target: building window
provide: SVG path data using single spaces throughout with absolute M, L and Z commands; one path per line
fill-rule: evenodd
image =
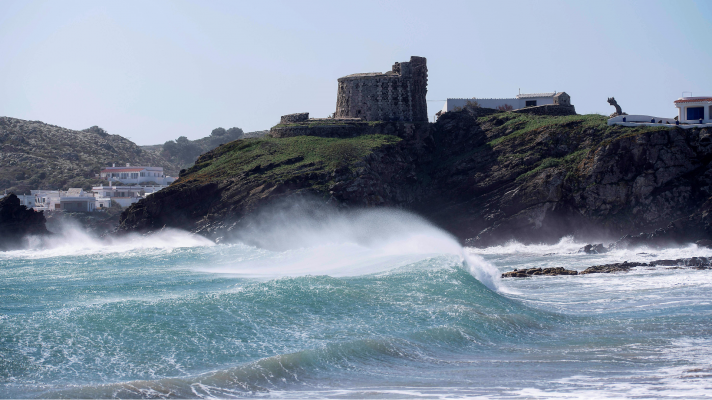
M 687 120 L 695 120 L 704 119 L 704 107 L 688 107 L 687 110 Z
M 138 179 L 138 173 L 131 173 L 131 179 Z
M 525 107 L 532 107 L 537 105 L 537 101 L 535 100 L 530 100 L 525 102 Z
M 145 172 L 141 172 L 140 175 L 140 177 L 145 177 Z

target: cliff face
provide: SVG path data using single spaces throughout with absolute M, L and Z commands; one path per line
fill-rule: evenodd
M 281 138 L 243 139 L 222 146 L 201 156 L 191 168 L 169 187 L 132 206 L 122 214 L 119 229 L 125 231 L 142 231 L 159 229 L 165 226 L 183 228 L 215 238 L 223 236 L 238 226 L 242 218 L 271 201 L 291 196 L 308 195 L 324 201 L 362 206 L 399 205 L 416 199 L 413 191 L 401 183 L 415 180 L 412 143 L 391 135 L 366 135 L 344 139 L 303 136 Z
M 651 127 L 629 128 L 605 125 L 605 119 L 599 116 L 535 117 L 513 117 L 509 112 L 476 119 L 463 114 L 444 116 L 434 128 L 448 165 L 435 169 L 443 207 L 432 215 L 434 219 L 472 243 L 486 244 L 511 239 L 530 241 L 552 241 L 564 235 L 574 235 L 586 239 L 612 237 L 664 228 L 674 221 L 685 219 L 698 212 L 710 196 L 712 144 L 709 130 L 688 130 Z M 693 235 L 705 235 L 703 227 L 696 223 Z
M 45 227 L 45 218 L 42 212 L 38 212 L 21 205 L 18 197 L 12 193 L 0 199 L 0 251 L 10 250 L 20 247 L 25 236 L 30 235 L 44 235 L 49 234 Z
M 709 163 L 712 158 L 712 131 L 649 127 L 633 128 L 606 125 L 604 116 L 544 116 L 507 112 L 493 113 L 475 109 L 446 113 L 433 125 L 394 123 L 391 135 L 373 134 L 344 138 L 306 136 L 239 140 L 206 153 L 175 184 L 126 210 L 121 218 L 121 230 L 151 230 L 170 225 L 217 237 L 238 226 L 242 218 L 275 199 L 308 193 L 319 200 L 343 206 L 389 206 L 409 209 L 426 217 L 472 245 L 486 245 L 510 239 L 539 242 L 557 240 L 563 235 L 577 235 L 583 239 L 610 238 L 663 228 L 678 224 L 674 240 L 710 237 L 706 222 L 712 179 Z M 300 134 L 308 134 L 309 128 L 301 128 Z

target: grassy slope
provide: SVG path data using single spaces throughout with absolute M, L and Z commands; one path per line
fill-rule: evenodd
M 266 182 L 284 181 L 301 174 L 319 171 L 328 171 L 340 168 L 353 168 L 354 164 L 373 151 L 383 146 L 399 142 L 401 138 L 384 135 L 366 135 L 357 137 L 340 139 L 303 136 L 276 139 L 270 137 L 238 140 L 219 147 L 212 151 L 201 156 L 193 167 L 189 169 L 181 180 L 183 182 L 202 182 L 225 179 L 241 175 L 260 174 L 260 179 Z
M 501 154 L 498 159 L 499 162 L 531 156 L 538 156 L 539 160 L 530 166 L 529 170 L 518 176 L 517 181 L 524 180 L 546 169 L 562 167 L 569 173 L 568 178 L 575 177 L 577 167 L 584 158 L 602 146 L 607 145 L 614 141 L 658 130 L 669 130 L 669 127 L 644 126 L 631 128 L 616 125 L 607 126 L 607 117 L 598 114 L 563 116 L 539 116 L 526 114 L 504 113 L 479 118 L 478 122 L 484 126 L 491 124 L 494 120 L 505 121 L 502 125 L 490 127 L 487 136 L 494 137 L 485 144 Z M 569 146 L 569 152 L 560 156 L 546 155 L 546 144 L 536 140 L 544 136 L 556 137 L 557 142 Z

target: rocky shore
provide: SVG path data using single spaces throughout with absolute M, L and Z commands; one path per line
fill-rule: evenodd
M 599 265 L 589 267 L 582 271 L 569 270 L 562 267 L 548 268 L 543 268 L 517 269 L 502 274 L 501 278 L 523 278 L 542 275 L 545 276 L 568 275 L 579 275 L 603 273 L 610 273 L 629 272 L 632 268 L 639 267 L 665 267 L 677 269 L 679 268 L 712 269 L 712 259 L 705 257 L 693 257 L 691 258 L 668 260 L 658 260 L 647 263 L 643 262 L 627 262 Z

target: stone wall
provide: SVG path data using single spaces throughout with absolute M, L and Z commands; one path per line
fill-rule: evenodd
M 271 129 L 269 135 L 276 138 L 282 138 L 298 136 L 313 136 L 333 138 L 346 138 L 364 135 L 372 135 L 376 134 L 397 136 L 406 139 L 421 139 L 429 135 L 429 123 L 417 122 L 419 123 L 391 121 L 393 122 L 335 122 L 313 123 L 315 122 L 293 124 L 284 126 L 278 125 Z
M 413 56 L 409 62 L 394 63 L 391 71 L 384 73 L 366 73 L 349 75 L 338 79 L 338 86 L 336 118 L 363 118 L 367 121 L 401 121 L 428 122 L 426 97 L 427 89 L 427 67 L 425 58 Z
M 569 115 L 576 115 L 575 107 L 573 105 L 565 106 L 563 105 L 550 104 L 546 105 L 532 107 L 528 107 L 516 110 L 510 111 L 516 113 L 521 113 L 537 115 L 564 116 Z
M 309 114 L 308 112 L 306 113 L 298 113 L 285 115 L 281 117 L 280 124 L 288 124 L 308 121 L 309 119 Z

